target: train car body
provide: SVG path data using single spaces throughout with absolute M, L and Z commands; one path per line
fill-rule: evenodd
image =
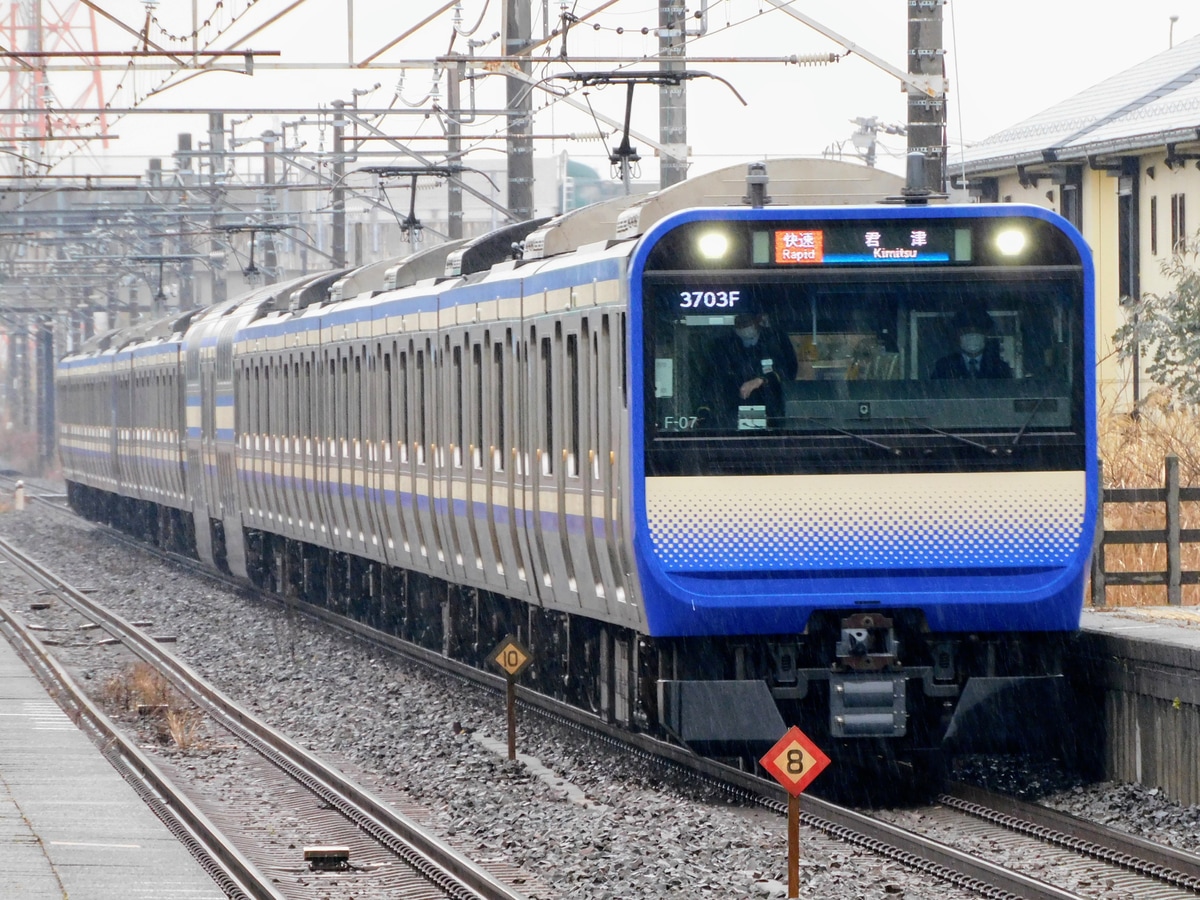
M 747 188 L 729 172 L 687 189 L 730 204 L 700 208 L 670 190 L 428 251 L 407 260 L 270 287 L 147 334 L 110 335 L 59 363 L 62 456 L 72 502 L 81 512 L 140 532 L 286 595 L 333 608 L 453 656 L 479 663 L 504 633 L 517 633 L 537 655 L 527 677 L 539 688 L 630 727 L 663 730 L 703 753 L 741 754 L 775 741 L 790 721 L 833 743 L 914 751 L 973 742 L 981 713 L 1058 695 L 1062 641 L 1077 627 L 1096 502 L 1091 263 L 1082 240 L 1063 220 L 1031 207 L 841 206 L 898 193 L 899 185 L 853 166 L 773 163 L 771 193 L 813 206 L 737 206 Z M 933 357 L 955 354 L 953 328 L 963 309 L 989 321 L 981 341 L 999 379 L 934 378 Z M 746 336 L 745 319 L 775 334 L 769 355 Z M 738 356 L 754 370 L 737 385 L 729 368 Z M 141 409 L 130 442 L 122 426 Z

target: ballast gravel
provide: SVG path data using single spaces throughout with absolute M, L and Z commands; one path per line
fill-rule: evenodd
M 81 519 L 72 521 L 33 505 L 25 511 L 0 513 L 0 534 L 127 618 L 153 621 L 150 632 L 175 638 L 173 651 L 227 694 L 353 777 L 404 804 L 431 831 L 453 839 L 466 855 L 501 859 L 529 873 L 522 890 L 532 899 L 770 898 L 786 896 L 786 823 L 784 818 L 669 779 L 655 765 L 638 762 L 528 716 L 519 721 L 518 750 L 545 768 L 506 759 L 502 702 L 329 633 L 309 621 L 122 547 Z M 828 900 L 964 900 L 971 895 L 804 827 L 801 834 L 800 895 Z M 1061 775 L 1041 780 L 1049 805 L 1199 853 L 1200 809 L 1175 806 L 1153 791 L 1129 785 L 1078 785 Z M 245 791 L 229 738 L 205 730 L 190 750 L 158 750 L 205 789 L 210 800 Z M 66 635 L 60 648 L 81 681 L 98 685 L 127 663 L 120 652 L 71 647 L 79 639 Z M 0 581 L 0 603 L 32 622 L 54 621 L 55 609 L 33 611 L 21 587 Z M 1021 769 L 1001 763 L 981 763 L 994 788 L 1022 781 Z M 286 829 L 291 812 L 266 793 L 258 799 L 262 819 Z M 319 896 L 344 896 L 326 884 Z M 360 883 L 355 898 L 370 898 Z

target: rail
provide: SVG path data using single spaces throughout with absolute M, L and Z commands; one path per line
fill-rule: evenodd
M 1164 486 L 1157 488 L 1106 488 L 1102 492 L 1091 570 L 1091 602 L 1094 607 L 1106 606 L 1106 591 L 1109 586 L 1166 586 L 1168 605 L 1182 605 L 1182 585 L 1200 584 L 1200 571 L 1182 569 L 1182 548 L 1183 544 L 1200 542 L 1200 529 L 1185 529 L 1181 527 L 1181 503 L 1200 501 L 1200 487 L 1183 487 L 1180 483 L 1179 459 L 1175 454 L 1165 456 Z M 1166 571 L 1109 571 L 1106 567 L 1106 547 L 1118 545 L 1166 544 Z M 1165 507 L 1165 527 L 1156 529 L 1107 529 L 1104 525 L 1104 511 L 1108 505 L 1119 503 L 1163 503 Z

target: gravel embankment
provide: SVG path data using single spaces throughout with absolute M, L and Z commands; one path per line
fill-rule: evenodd
M 781 817 L 727 803 L 693 787 L 665 782 L 661 772 L 525 717 L 519 724 L 519 751 L 532 756 L 584 796 L 532 776 L 527 766 L 510 764 L 477 740 L 478 735 L 504 740 L 503 704 L 326 634 L 312 624 L 116 546 L 85 523 L 68 523 L 35 507 L 23 513 L 0 513 L 0 534 L 38 557 L 129 619 L 153 619 L 156 632 L 176 635 L 176 652 L 227 693 L 355 777 L 424 810 L 421 817 L 434 832 L 453 836 L 465 852 L 502 857 L 530 871 L 534 882 L 555 885 L 553 896 L 568 898 L 757 898 L 786 895 L 786 824 Z M 955 900 L 968 895 L 805 829 L 802 833 L 801 895 L 836 900 L 891 898 Z M 1153 792 L 1127 786 L 1072 786 L 1047 798 L 1052 805 L 1196 852 L 1200 810 L 1171 806 Z M 179 768 L 192 771 L 213 797 L 231 793 L 238 775 L 218 734 L 184 754 L 172 751 Z M 116 650 L 101 664 L 92 648 L 79 674 L 86 682 L 102 683 L 119 664 Z M 37 622 L 27 598 L 0 584 L 0 602 Z M 271 797 L 262 797 L 263 817 L 271 820 Z M 465 736 L 455 722 L 478 732 Z

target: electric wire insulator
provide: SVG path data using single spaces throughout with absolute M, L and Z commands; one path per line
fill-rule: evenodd
M 832 64 L 840 61 L 841 55 L 830 52 L 828 53 L 817 53 L 798 55 L 793 55 L 785 61 L 800 66 L 816 66 Z

